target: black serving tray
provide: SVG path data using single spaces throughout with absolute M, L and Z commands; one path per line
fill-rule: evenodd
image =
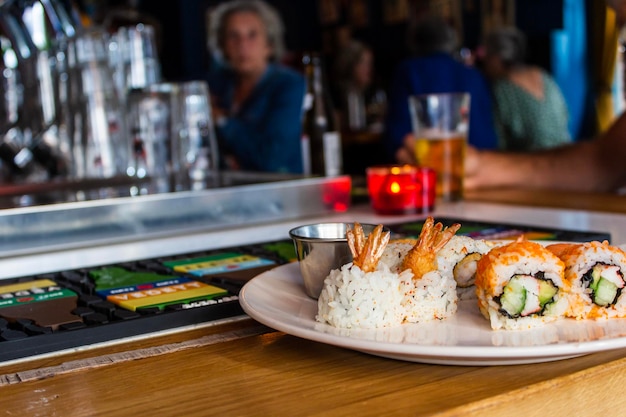
M 15 285 L 26 286 L 31 282 L 52 281 L 61 289 L 76 293 L 76 305 L 71 314 L 77 318 L 75 322 L 63 325 L 42 327 L 26 312 L 23 317 L 3 318 L 2 305 L 3 297 L 0 291 L 0 363 L 57 352 L 80 347 L 195 325 L 200 325 L 245 315 L 238 301 L 239 290 L 249 279 L 270 268 L 292 261 L 295 255 L 291 241 L 287 240 L 261 244 L 134 261 L 69 271 L 61 271 L 4 280 L 0 283 L 0 289 Z M 106 301 L 99 292 L 90 273 L 107 268 L 123 268 L 134 273 L 155 273 L 166 278 L 176 278 L 213 286 L 224 290 L 217 296 L 212 298 L 170 302 L 163 306 L 138 308 L 134 311 Z M 220 267 L 200 272 L 179 272 L 167 265 L 219 258 Z M 24 298 L 30 296 L 22 292 L 16 296 Z M 145 291 L 147 285 L 137 286 Z

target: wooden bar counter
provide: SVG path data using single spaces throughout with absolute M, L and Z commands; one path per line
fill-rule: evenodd
M 622 415 L 626 402 L 623 392 L 626 381 L 626 349 L 607 351 L 565 360 L 525 365 L 493 366 L 453 366 L 424 364 L 387 359 L 303 339 L 270 329 L 244 316 L 215 325 L 64 354 L 0 365 L 0 416 L 137 416 L 152 415 L 175 416 L 242 415 L 275 416 L 326 415 L 341 416 L 392 415 L 447 416 Z M 626 198 L 610 195 L 581 195 L 574 193 L 540 193 L 529 191 L 501 190 L 471 193 L 464 202 L 439 205 L 434 215 L 570 228 L 610 231 L 614 243 L 626 243 Z M 391 222 L 408 221 L 407 216 L 377 218 L 368 207 L 357 206 L 346 213 L 325 217 L 333 221 L 349 220 Z M 291 226 L 320 219 L 301 219 L 270 226 L 277 236 L 284 236 Z M 245 229 L 242 234 L 258 240 L 267 235 L 267 227 Z

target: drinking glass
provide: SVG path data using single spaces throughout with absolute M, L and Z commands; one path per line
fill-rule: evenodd
M 109 56 L 114 72 L 115 83 L 121 98 L 125 98 L 130 90 L 143 88 L 161 82 L 161 71 L 156 44 L 155 32 L 153 26 L 141 24 L 120 27 L 109 40 Z
M 190 81 L 177 83 L 157 83 L 138 90 L 132 90 L 128 96 L 128 126 L 131 137 L 130 158 L 127 174 L 141 178 L 150 177 L 157 192 L 204 188 L 210 185 L 210 181 L 215 180 L 218 166 L 218 153 L 211 113 L 210 98 L 206 81 Z
M 181 123 L 178 133 L 179 141 L 177 150 L 174 154 L 177 158 L 177 168 L 180 173 L 181 186 L 186 187 L 186 182 L 190 188 L 203 188 L 211 185 L 210 181 L 215 180 L 218 167 L 219 156 L 211 110 L 209 87 L 205 81 L 190 81 L 181 84 L 181 93 L 179 97 L 178 108 Z
M 80 178 L 109 178 L 125 174 L 128 163 L 128 142 L 126 134 L 124 112 L 114 83 L 107 50 L 107 34 L 95 28 L 73 39 L 68 46 L 70 68 L 69 72 L 70 78 L 70 119 L 69 125 L 72 140 L 76 176 Z
M 437 196 L 446 201 L 460 200 L 463 195 L 464 164 L 467 135 L 469 127 L 470 97 L 469 93 L 447 93 L 443 94 L 434 94 L 418 95 L 409 97 L 409 106 L 414 136 L 416 140 L 415 149 L 416 160 L 420 166 L 429 167 L 435 170 L 437 177 Z
M 172 150 L 176 147 L 178 118 L 175 113 L 176 104 L 179 88 L 176 83 L 159 83 L 137 90 L 131 90 L 127 96 L 128 126 L 130 136 L 129 163 L 127 169 L 127 174 L 132 177 L 143 178 L 150 178 L 150 184 L 141 192 L 166 192 L 171 191 L 170 178 L 176 168 L 172 164 Z

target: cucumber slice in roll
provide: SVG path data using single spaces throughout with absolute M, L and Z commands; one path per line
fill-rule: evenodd
M 619 290 L 624 287 L 624 283 L 623 276 L 618 266 L 613 265 L 609 265 L 598 263 L 592 269 L 590 275 L 586 275 L 589 288 L 592 290 L 591 299 L 597 306 L 606 307 L 614 303 Z
M 594 291 L 594 303 L 600 306 L 605 307 L 613 303 L 617 294 L 618 287 L 613 283 L 601 277 L 598 281 L 596 289 Z
M 541 308 L 547 304 L 553 301 L 553 299 L 559 289 L 550 281 L 544 280 L 540 280 L 539 285 L 539 292 L 538 296 Z
M 501 307 L 501 312 L 511 318 L 523 317 L 535 314 L 541 314 L 546 305 L 554 301 L 554 297 L 559 289 L 551 281 L 542 279 L 529 275 L 514 275 L 503 289 L 503 293 L 500 295 L 499 300 Z
M 520 315 L 524 309 L 526 302 L 527 292 L 522 283 L 517 277 L 513 277 L 503 289 L 503 293 L 500 297 L 500 303 L 503 310 L 511 317 L 516 317 Z

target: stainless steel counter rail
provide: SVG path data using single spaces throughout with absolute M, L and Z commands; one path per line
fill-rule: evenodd
M 325 214 L 347 209 L 350 202 L 351 179 L 347 176 L 311 178 L 201 190 L 58 204 L 0 210 L 0 258 L 114 243 L 195 232 L 218 230 L 247 225 L 252 225 Z

